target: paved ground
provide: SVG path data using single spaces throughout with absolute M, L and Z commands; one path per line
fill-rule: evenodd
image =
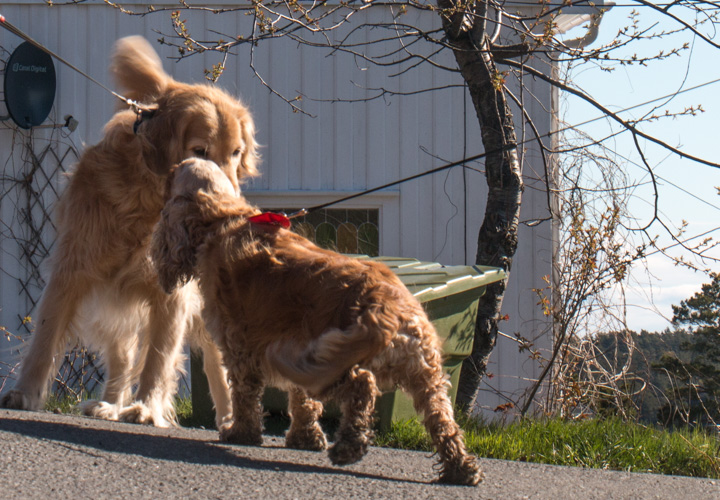
M 486 480 L 478 487 L 455 487 L 434 484 L 433 459 L 425 453 L 373 448 L 360 463 L 344 468 L 332 466 L 324 453 L 303 452 L 285 449 L 281 438 L 266 437 L 264 447 L 247 447 L 219 444 L 216 432 L 196 429 L 163 429 L 46 413 L 0 410 L 0 499 L 107 498 L 137 499 L 180 498 L 345 499 L 353 498 L 454 499 L 476 498 L 489 499 L 547 499 L 570 498 L 595 499 L 720 499 L 720 481 L 551 466 L 483 459 Z

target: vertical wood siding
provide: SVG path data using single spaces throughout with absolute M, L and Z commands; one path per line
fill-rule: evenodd
M 422 172 L 482 151 L 477 119 L 457 73 L 442 72 L 425 65 L 403 72 L 409 65 L 382 69 L 346 53 L 329 56 L 329 49 L 300 46 L 288 39 L 259 44 L 252 57 L 255 68 L 276 91 L 290 99 L 302 94 L 301 106 L 312 116 L 297 113 L 260 83 L 250 68 L 250 47 L 237 47 L 219 84 L 242 98 L 252 110 L 262 151 L 262 176 L 244 188 L 250 198 L 285 206 L 293 199 L 308 203 L 325 201 Z M 381 253 L 437 261 L 449 265 L 474 264 L 478 230 L 482 222 L 487 191 L 483 174 L 457 168 L 394 187 L 378 196 L 357 199 L 347 207 L 380 207 Z M 172 31 L 168 13 L 132 18 L 99 4 L 48 8 L 42 1 L 3 3 L 0 13 L 18 27 L 109 87 L 108 55 L 116 38 L 139 33 L 153 41 Z M 549 326 L 538 306 L 533 288 L 543 288 L 542 276 L 550 274 L 551 230 L 549 221 L 533 228 L 523 226 L 503 309 L 511 318 L 500 326 L 511 338 L 518 332 L 546 350 L 550 348 Z M 99 141 L 103 125 L 119 104 L 110 94 L 56 61 L 58 92 L 49 122 L 60 123 L 70 113 L 81 123 L 75 132 L 59 139 L 78 147 Z M 483 404 L 490 409 L 506 401 L 492 394 L 493 389 L 517 395 L 540 370 L 513 342 L 500 337 L 490 369 L 494 376 L 485 382 Z M 18 317 L 30 313 L 15 279 L 24 271 L 16 244 L 8 239 L 6 230 L 0 244 L 0 299 L 0 324 L 17 330 Z M 540 177 L 543 167 L 530 140 L 524 164 L 527 185 L 520 219 L 529 220 L 547 216 L 547 200 Z M 207 29 L 229 35 L 249 33 L 251 19 L 241 14 L 216 16 L 190 12 L 184 15 L 191 32 L 203 38 Z M 220 60 L 216 54 L 196 55 L 180 61 L 171 60 L 177 53 L 154 42 L 168 72 L 181 81 L 204 82 L 203 70 Z M 17 137 L 33 137 L 37 148 L 47 131 L 17 131 L 8 120 L 0 125 L 0 159 L 3 165 L 22 163 Z M 550 131 L 550 90 L 540 82 L 525 82 L 531 92 L 524 95 L 540 132 Z M 331 35 L 337 40 L 353 26 L 389 19 L 389 12 L 373 8 L 355 16 L 352 25 Z M 411 11 L 402 21 L 430 29 L 440 25 L 436 16 Z M 403 92 L 451 86 L 440 91 L 402 96 L 389 95 L 364 102 L 356 101 L 377 95 L 381 88 Z M 0 30 L 0 45 L 4 61 L 21 41 L 5 30 Z M 2 199 L 2 223 L 17 230 L 10 194 Z M 433 60 L 453 68 L 452 54 L 444 53 Z M 366 53 L 380 54 L 386 47 L 370 46 Z M 371 35 L 365 30 L 354 36 L 366 38 Z M 482 161 L 471 165 L 483 170 Z M 519 127 L 522 114 L 515 112 Z

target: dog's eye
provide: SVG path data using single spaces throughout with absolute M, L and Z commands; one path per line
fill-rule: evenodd
M 235 157 L 239 156 L 242 152 L 243 151 L 239 148 L 238 148 L 231 154 Z
M 205 148 L 201 148 L 197 147 L 199 148 L 193 148 L 192 153 L 196 156 L 200 158 L 205 158 L 207 155 L 207 149 Z

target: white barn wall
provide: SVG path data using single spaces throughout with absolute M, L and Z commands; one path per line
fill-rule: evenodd
M 313 99 L 359 100 L 375 93 L 367 89 L 385 88 L 408 92 L 426 88 L 462 84 L 459 75 L 434 70 L 426 65 L 391 78 L 398 68 L 382 69 L 345 54 L 327 58 L 328 50 L 301 46 L 289 40 L 275 40 L 256 47 L 253 63 L 260 74 L 280 93 L 289 98 L 304 94 L 301 106 L 314 116 L 293 113 L 288 105 L 262 85 L 249 68 L 250 48 L 239 46 L 219 84 L 244 99 L 255 116 L 258 140 L 262 145 L 262 176 L 246 185 L 245 192 L 253 201 L 266 206 L 310 206 L 422 172 L 482 151 L 478 122 L 469 98 L 461 87 L 405 96 L 389 96 L 366 102 L 320 102 Z M 478 231 L 483 218 L 487 190 L 483 174 L 455 169 L 419 179 L 349 202 L 346 207 L 380 208 L 381 254 L 410 257 L 453 265 L 474 263 Z M 112 87 L 107 70 L 109 53 L 116 38 L 141 33 L 154 43 L 160 32 L 171 33 L 169 13 L 131 18 L 103 5 L 91 4 L 49 8 L 40 0 L 5 2 L 0 12 L 11 22 L 101 82 Z M 536 304 L 538 300 L 533 288 L 543 288 L 542 276 L 550 274 L 551 230 L 549 222 L 532 228 L 523 226 L 503 308 L 509 319 L 500 328 L 512 338 L 517 331 L 531 340 L 548 331 L 548 322 Z M 56 61 L 58 92 L 50 121 L 61 122 L 64 115 L 73 115 L 81 124 L 68 138 L 78 149 L 98 141 L 103 126 L 119 103 L 107 92 Z M 496 389 L 517 396 L 540 371 L 514 343 L 501 336 L 489 367 L 494 376 L 483 383 L 483 406 L 491 409 L 507 400 L 491 393 Z M 0 278 L 0 323 L 12 329 L 26 310 L 14 281 L 21 271 L 12 241 L 0 240 L 2 271 Z M 547 217 L 546 195 L 530 177 L 543 170 L 531 140 L 524 167 L 527 178 L 521 220 Z M 169 60 L 175 50 L 155 43 L 167 71 L 182 81 L 204 81 L 203 70 L 220 60 L 217 55 L 199 55 L 177 62 Z M 250 18 L 241 14 L 217 16 L 186 12 L 187 26 L 198 36 L 206 28 L 229 34 L 248 33 Z M 550 90 L 541 82 L 525 82 L 543 102 L 537 105 L 526 93 L 530 111 L 542 133 L 550 130 Z M 0 160 L 8 162 L 14 130 L 9 121 L 0 126 Z M 411 12 L 403 19 L 430 28 L 440 25 L 436 16 Z M 354 17 L 353 25 L 387 19 L 387 13 L 374 8 Z M 10 53 L 22 40 L 0 29 L 0 46 Z M 3 199 L 2 219 L 5 224 L 11 217 L 8 200 Z M 549 349 L 549 337 L 536 338 L 538 347 Z M 455 66 L 451 53 L 441 59 L 447 66 Z M 18 148 L 11 154 L 16 164 L 20 161 Z M 383 47 L 370 47 L 367 51 L 379 54 Z M 32 131 L 36 141 L 45 131 Z M 144 2 L 122 2 L 142 6 Z M 420 150 L 425 148 L 439 160 Z

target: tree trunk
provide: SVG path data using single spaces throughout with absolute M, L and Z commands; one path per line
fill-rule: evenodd
M 458 27 L 463 23 L 467 23 L 467 16 L 451 16 L 443 15 L 443 28 L 452 45 L 458 66 L 467 85 L 479 122 L 484 150 L 489 153 L 485 160 L 486 177 L 489 190 L 483 223 L 478 234 L 477 264 L 500 267 L 509 275 L 511 265 L 517 246 L 517 234 L 523 186 L 521 167 L 518 158 L 513 118 L 504 93 L 501 77 L 496 68 L 490 49 L 490 41 L 484 31 L 484 26 Z M 485 294 L 480 298 L 472 353 L 463 363 L 457 397 L 457 404 L 468 414 L 476 403 L 479 385 L 486 371 L 489 358 L 496 343 L 501 307 L 508 279 L 488 286 Z M 452 0 L 438 0 L 438 5 L 443 9 L 452 9 Z M 476 19 L 484 18 L 484 12 L 477 12 Z

